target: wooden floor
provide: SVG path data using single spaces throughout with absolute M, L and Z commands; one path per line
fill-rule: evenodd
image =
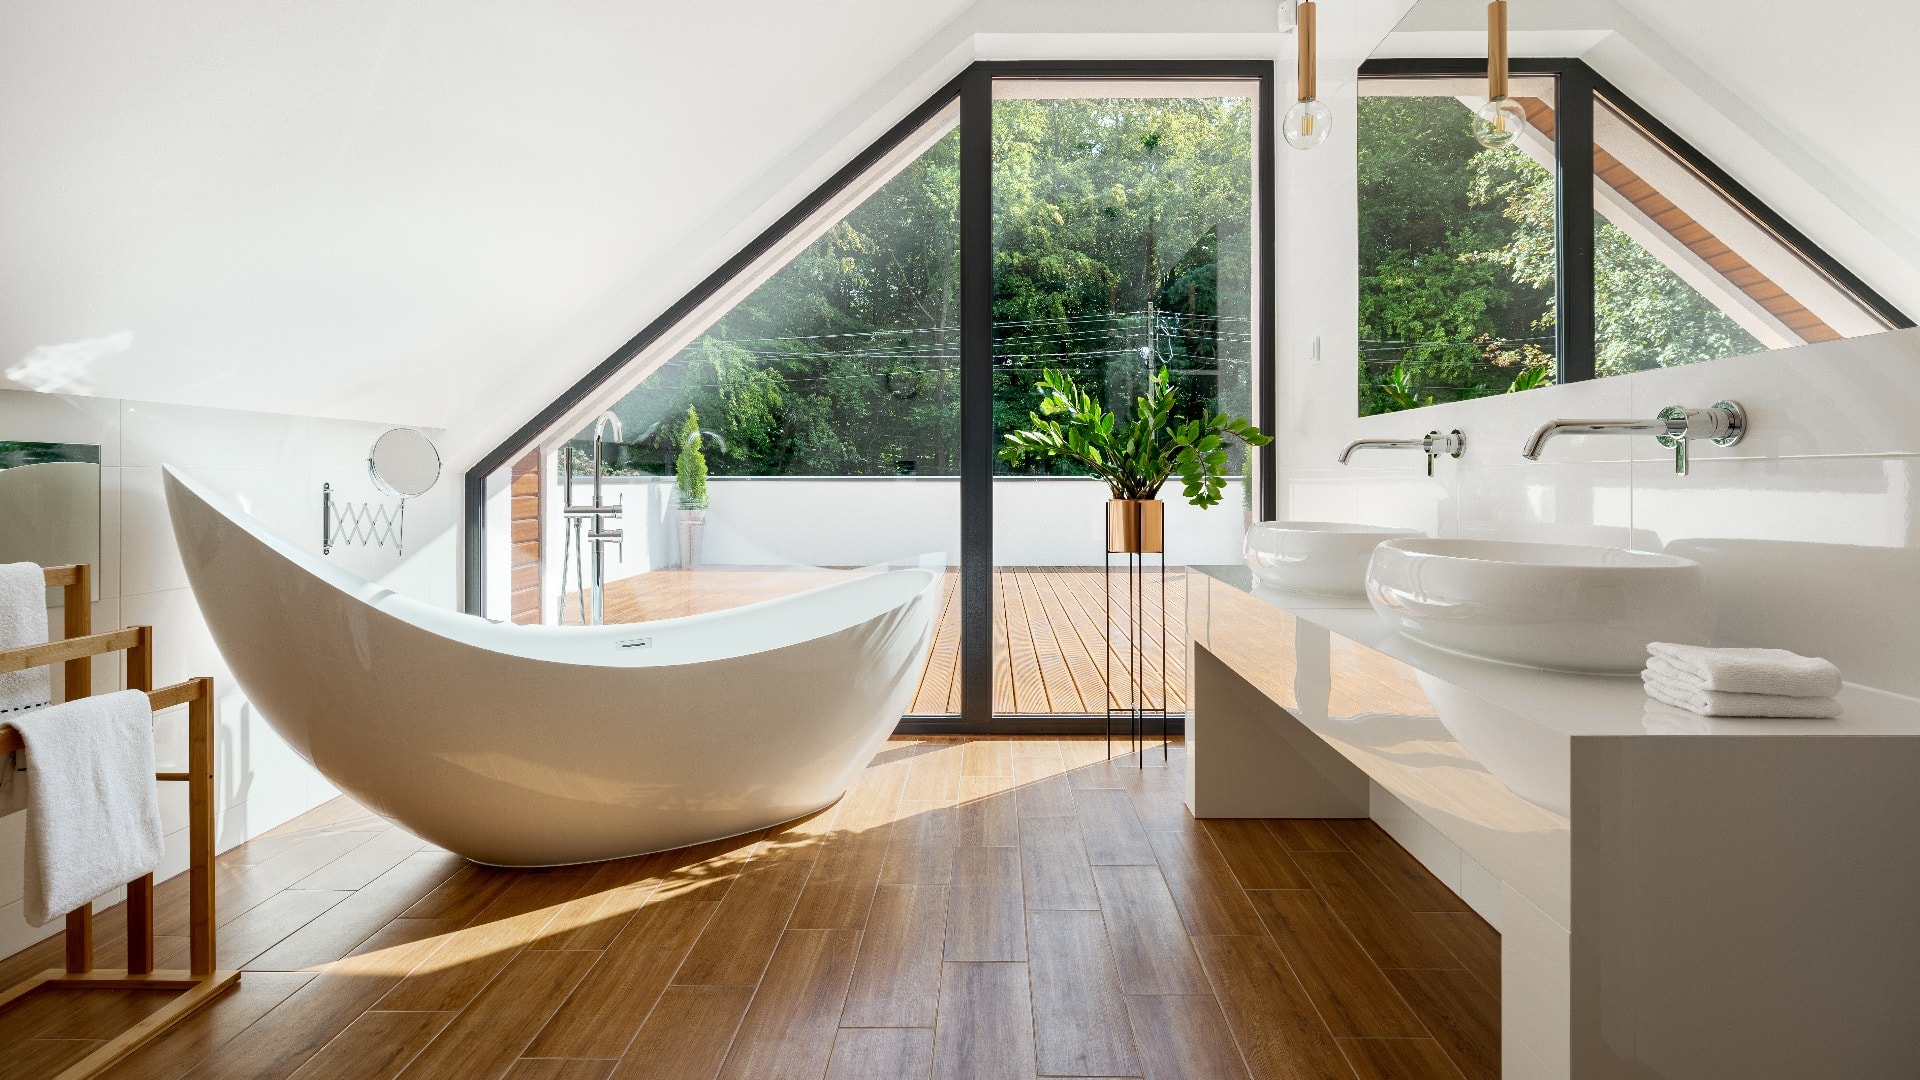
M 999 714 L 1102 714 L 1110 700 L 1117 708 L 1133 700 L 1126 678 L 1128 633 L 1119 614 L 1108 634 L 1103 573 L 1096 567 L 1008 567 L 994 573 L 994 711 Z M 690 571 L 657 570 L 609 584 L 604 602 L 607 623 L 639 622 L 725 609 L 820 587 L 853 572 L 810 570 L 704 568 Z M 1166 707 L 1177 712 L 1184 708 L 1184 572 L 1170 567 L 1166 577 L 1166 653 L 1161 656 L 1159 631 L 1162 607 L 1157 577 L 1145 596 L 1145 697 L 1148 707 L 1160 707 L 1164 663 Z M 957 574 L 949 573 L 942 589 L 942 612 L 925 672 L 909 714 L 935 715 L 959 712 L 960 615 Z M 562 622 L 579 623 L 578 593 L 571 594 Z M 1124 576 L 1115 575 L 1115 608 L 1124 612 Z M 1107 689 L 1105 655 L 1113 641 L 1113 691 Z
M 788 1080 L 998 1080 L 1066 1076 L 1263 1080 L 1476 1078 L 1497 1076 L 1499 936 L 1369 821 L 1194 821 L 1181 804 L 1183 757 L 1105 760 L 1102 741 L 1082 739 L 928 739 L 891 742 L 835 808 L 761 834 L 588 867 L 509 872 L 462 863 L 340 799 L 220 857 L 221 965 L 247 969 L 240 987 L 112 1072 L 120 1078 L 458 1078 L 462 1080 Z M 53 998 L 44 993 L 0 1015 L 0 1077 L 48 1077 L 156 1005 L 155 997 L 92 990 Z M 163 967 L 184 950 L 183 876 L 159 887 Z M 61 962 L 58 936 L 0 963 L 6 981 Z M 101 919 L 103 958 L 120 920 Z

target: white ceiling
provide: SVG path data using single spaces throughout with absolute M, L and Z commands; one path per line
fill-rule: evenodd
M 1615 0 L 1856 192 L 1870 201 L 1911 239 L 1920 237 L 1920 98 L 1920 4 L 1902 0 Z
M 720 207 L 893 68 L 969 0 L 704 0 L 694 3 L 569 0 L 335 0 L 295 5 L 219 0 L 73 2 L 10 3 L 0 15 L 0 283 L 0 371 L 33 361 L 16 384 L 38 385 L 79 372 L 78 388 L 121 397 L 445 425 L 481 407 L 471 394 L 516 362 L 539 356 L 555 332 Z
M 1277 32 L 1276 0 L 1069 0 L 361 0 L 269 5 L 249 0 L 18 0 L 0 17 L 0 371 L 21 370 L 13 385 L 131 398 L 450 427 L 483 444 L 449 454 L 458 466 L 555 396 L 778 212 L 984 46 L 1003 56 L 1292 55 Z M 1775 0 L 1618 0 L 1675 50 L 1803 147 L 1801 180 L 1852 190 L 1853 228 L 1920 237 L 1920 128 L 1902 113 L 1919 96 L 1920 68 L 1900 54 L 1920 38 L 1915 7 L 1893 0 L 1834 0 L 1817 8 Z M 1410 0 L 1352 0 L 1325 13 L 1323 31 L 1377 41 Z

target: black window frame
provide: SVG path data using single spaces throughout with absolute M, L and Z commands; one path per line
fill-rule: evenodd
M 993 274 L 991 115 L 994 79 L 1129 80 L 1243 80 L 1254 84 L 1258 121 L 1253 132 L 1255 239 L 1255 421 L 1263 431 L 1273 432 L 1277 419 L 1274 385 L 1276 328 L 1275 63 L 1271 60 L 1190 60 L 975 61 L 856 156 L 471 467 L 465 475 L 463 516 L 464 564 L 462 610 L 484 615 L 486 596 L 486 497 L 489 478 L 509 465 L 565 415 L 596 394 L 653 345 L 752 267 L 936 116 L 958 102 L 960 139 L 961 507 L 961 713 L 958 721 L 936 725 L 942 731 L 990 733 L 1079 729 L 1044 717 L 995 717 L 992 705 L 992 508 L 994 468 L 992 341 Z M 1270 519 L 1278 499 L 1275 454 L 1257 453 L 1256 519 Z
M 1914 327 L 1914 321 L 1696 148 L 1578 58 L 1511 58 L 1508 69 L 1514 74 L 1557 78 L 1555 113 L 1556 384 L 1596 379 L 1594 211 L 1594 114 L 1596 97 L 1602 97 L 1702 180 L 1807 263 L 1821 272 L 1894 330 Z M 1359 78 L 1408 78 L 1486 77 L 1488 69 L 1485 58 L 1378 58 L 1361 63 Z M 1568 228 L 1570 222 L 1585 223 L 1583 228 Z

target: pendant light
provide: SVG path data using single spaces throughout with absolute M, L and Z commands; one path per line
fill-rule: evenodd
M 1283 123 L 1283 137 L 1295 149 L 1308 150 L 1323 143 L 1332 129 L 1332 115 L 1330 109 L 1317 100 L 1317 6 L 1314 0 L 1299 0 L 1296 11 L 1298 54 L 1298 100 L 1285 116 Z
M 1526 112 L 1522 105 L 1509 96 L 1507 0 L 1491 0 L 1487 9 L 1488 43 L 1488 101 L 1475 112 L 1473 131 L 1476 138 L 1485 148 L 1494 149 L 1510 144 L 1527 123 Z

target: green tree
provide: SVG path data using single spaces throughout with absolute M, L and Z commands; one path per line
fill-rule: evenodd
M 994 414 L 1004 430 L 1017 426 L 1040 404 L 1039 375 L 1047 366 L 1068 370 L 1109 403 L 1132 402 L 1157 367 L 1168 369 L 1175 415 L 1183 420 L 1220 407 L 1250 409 L 1251 104 L 1246 98 L 1000 101 L 995 108 Z M 900 472 L 951 475 L 958 471 L 958 136 L 938 140 L 775 271 L 615 406 L 629 430 L 651 434 L 625 468 L 670 472 L 675 451 L 670 434 L 689 405 L 709 419 L 711 463 L 717 475 L 873 475 Z M 1027 471 L 1051 471 L 1056 465 L 1035 461 Z
M 680 451 L 676 464 L 677 501 L 680 509 L 703 510 L 708 507 L 709 499 L 707 486 L 708 466 L 702 450 L 703 437 L 697 410 L 689 406 L 684 426 L 680 430 Z
M 1523 188 L 1537 177 L 1545 178 L 1551 196 L 1551 175 L 1516 150 L 1502 160 L 1499 174 L 1492 173 L 1470 131 L 1468 110 L 1452 97 L 1364 97 L 1359 100 L 1358 159 L 1360 290 L 1360 408 L 1363 415 L 1505 392 L 1520 372 L 1551 364 L 1552 264 L 1544 281 L 1523 277 L 1487 252 L 1507 250 L 1522 231 L 1492 187 L 1503 182 Z

